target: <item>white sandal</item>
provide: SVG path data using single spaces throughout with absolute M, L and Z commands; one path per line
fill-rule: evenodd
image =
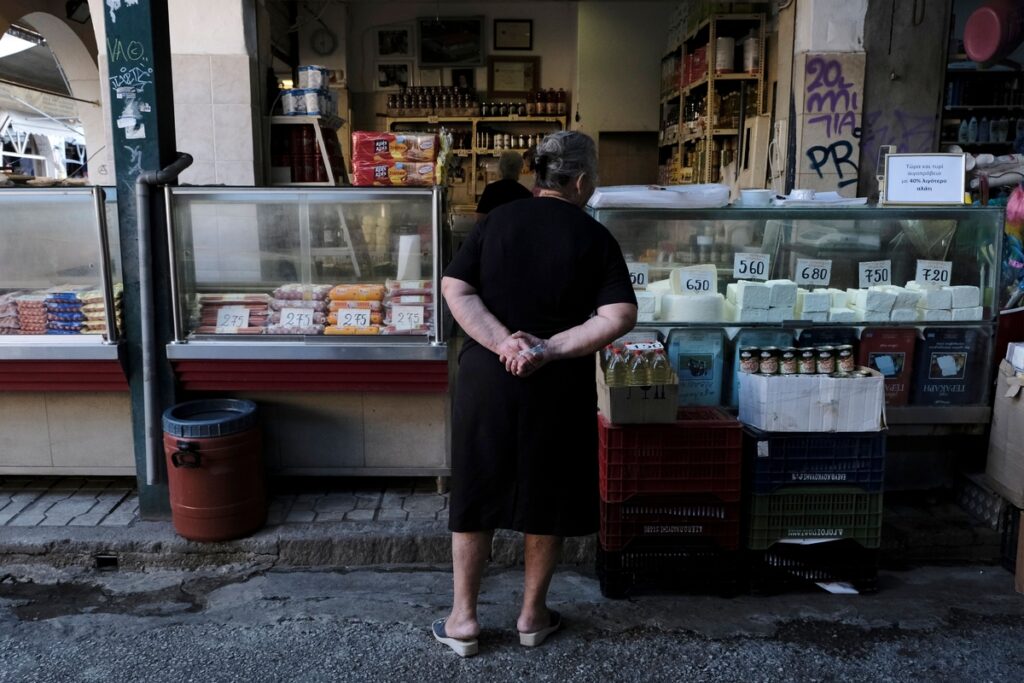
M 519 632 L 520 644 L 527 647 L 535 647 L 539 646 L 552 634 L 559 630 L 562 625 L 561 617 L 559 613 L 553 610 L 549 610 L 551 624 L 547 627 L 534 632 L 527 633 Z
M 478 639 L 461 639 L 449 637 L 446 632 L 445 627 L 446 619 L 442 618 L 433 622 L 432 627 L 432 632 L 435 639 L 450 648 L 461 657 L 469 657 L 477 654 L 479 650 Z

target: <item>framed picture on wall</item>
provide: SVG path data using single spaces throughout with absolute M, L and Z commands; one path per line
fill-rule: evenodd
M 476 68 L 453 68 L 451 71 L 451 85 L 464 90 L 474 90 L 476 86 L 475 83 Z
M 376 58 L 381 59 L 413 59 L 413 29 L 412 25 L 383 27 L 376 29 Z
M 479 17 L 430 17 L 418 19 L 418 60 L 421 67 L 467 66 L 484 64 L 483 31 L 483 16 Z
M 540 57 L 534 56 L 515 57 L 495 56 L 488 56 L 488 93 L 490 97 L 524 98 L 531 91 L 539 89 L 540 79 Z
M 494 50 L 533 50 L 532 20 L 506 19 L 495 19 L 493 24 L 494 36 Z
M 413 62 L 409 61 L 402 62 L 376 62 L 374 70 L 374 91 L 396 91 L 412 85 Z

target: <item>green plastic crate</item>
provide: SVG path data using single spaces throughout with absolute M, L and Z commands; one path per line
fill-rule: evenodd
M 764 550 L 782 539 L 817 538 L 852 539 L 865 548 L 880 548 L 883 507 L 881 493 L 865 493 L 857 489 L 841 488 L 807 488 L 798 490 L 784 489 L 771 495 L 756 495 L 751 497 L 750 521 L 747 547 L 752 550 Z

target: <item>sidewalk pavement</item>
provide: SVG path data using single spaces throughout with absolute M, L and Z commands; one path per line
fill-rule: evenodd
M 0 482 L 0 564 L 21 562 L 88 567 L 103 563 L 126 568 L 188 568 L 258 562 L 283 567 L 352 566 L 391 564 L 449 564 L 452 550 L 447 525 L 448 494 L 438 494 L 435 479 L 375 479 L 285 480 L 274 483 L 278 490 L 270 497 L 267 526 L 247 538 L 219 543 L 189 542 L 176 534 L 169 520 L 152 521 L 140 519 L 134 478 L 65 477 L 1 477 Z M 908 503 L 897 496 L 887 496 L 882 551 L 883 563 L 909 564 L 998 562 L 1000 534 L 969 519 L 965 512 L 953 504 L 937 501 Z M 496 536 L 492 561 L 500 565 L 516 565 L 522 562 L 522 535 L 501 531 Z M 565 564 L 592 565 L 597 543 L 595 535 L 567 540 L 562 558 Z

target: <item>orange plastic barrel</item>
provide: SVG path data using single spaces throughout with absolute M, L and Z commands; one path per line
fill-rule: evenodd
M 266 520 L 266 496 L 261 432 L 257 420 L 256 406 L 252 401 L 232 399 L 216 399 L 185 402 L 169 409 L 163 414 L 164 442 L 173 526 L 176 532 L 186 539 L 198 541 L 223 541 L 246 536 L 262 527 Z

